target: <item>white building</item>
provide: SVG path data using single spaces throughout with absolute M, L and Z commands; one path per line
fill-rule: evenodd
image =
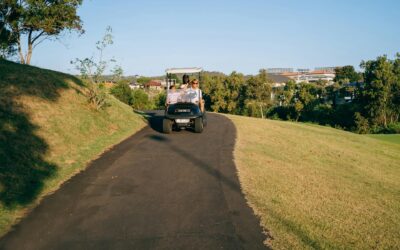
M 315 71 L 306 72 L 302 72 L 284 73 L 281 75 L 288 77 L 292 79 L 297 83 L 304 82 L 308 83 L 322 81 L 320 80 L 325 81 L 332 84 L 335 77 L 335 75 L 333 72 L 322 70 L 313 70 Z

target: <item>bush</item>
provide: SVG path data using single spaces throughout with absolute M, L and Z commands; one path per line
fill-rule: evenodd
M 400 122 L 396 122 L 398 123 L 392 123 L 388 125 L 387 131 L 392 134 L 400 134 Z
M 132 91 L 133 95 L 133 98 L 132 107 L 135 109 L 141 110 L 152 109 L 153 107 L 146 92 L 140 89 L 138 89 Z
M 98 110 L 105 108 L 107 105 L 107 93 L 105 88 L 103 84 L 94 84 L 90 83 L 88 86 L 88 92 L 87 94 L 88 102 L 91 104 Z
M 354 119 L 356 127 L 356 132 L 360 134 L 366 134 L 370 132 L 370 128 L 368 120 L 364 117 L 358 112 L 357 111 L 354 115 Z
M 289 106 L 278 106 L 271 108 L 267 113 L 267 117 L 275 120 L 279 119 L 280 120 L 292 120 L 295 116 L 294 110 L 293 107 Z
M 165 108 L 166 98 L 166 92 L 164 91 L 162 92 L 161 92 L 153 98 L 154 107 L 157 109 L 163 109 Z
M 395 122 L 397 123 L 392 123 L 387 126 L 386 128 L 382 127 L 378 127 L 373 130 L 372 132 L 378 134 L 400 134 L 400 122 Z
M 355 122 L 355 114 L 361 110 L 359 106 L 355 103 L 345 103 L 347 104 L 338 105 L 335 109 L 332 116 L 332 124 L 337 125 L 338 125 L 344 129 L 349 130 L 356 128 L 357 128 L 357 126 Z
M 110 93 L 113 95 L 122 102 L 127 103 L 125 104 L 132 105 L 133 103 L 133 94 L 131 89 L 127 83 L 121 82 L 116 85 L 112 87 Z
M 308 110 L 304 112 L 301 116 L 301 120 L 316 123 L 323 125 L 332 125 L 333 123 L 332 119 L 332 115 L 334 111 L 331 106 L 332 105 L 324 104 L 318 104 L 314 106 L 313 106 L 311 110 Z

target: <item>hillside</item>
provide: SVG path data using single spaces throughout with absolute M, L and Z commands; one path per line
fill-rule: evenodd
M 89 161 L 94 159 L 103 151 L 127 137 L 143 127 L 145 123 L 141 117 L 133 113 L 131 108 L 110 96 L 108 101 L 110 105 L 103 110 L 97 111 L 88 104 L 85 94 L 87 90 L 82 82 L 73 76 L 57 72 L 0 60 L 0 229 L 0 234 L 4 233 L 16 220 L 39 201 L 42 196 L 55 190 L 67 179 L 84 168 Z
M 267 231 L 270 237 L 268 244 L 277 249 L 350 249 L 394 249 L 400 247 L 400 144 L 394 143 L 399 137 L 374 138 L 364 135 L 355 134 L 331 128 L 307 124 L 267 120 L 228 115 L 237 127 L 237 144 L 235 150 L 235 161 L 237 165 L 241 184 L 248 202 L 260 217 L 262 225 Z

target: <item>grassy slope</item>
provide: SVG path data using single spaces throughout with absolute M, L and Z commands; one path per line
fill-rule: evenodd
M 371 135 L 367 135 L 367 136 L 384 141 L 400 144 L 400 134 L 369 134 Z
M 78 79 L 69 75 L 24 65 L 16 64 L 0 60 L 0 229 L 0 234 L 4 233 L 9 227 L 44 195 L 56 190 L 60 184 L 84 168 L 89 161 L 95 158 L 107 148 L 119 142 L 144 126 L 145 123 L 141 117 L 133 113 L 132 109 L 110 96 L 109 105 L 105 110 L 97 111 L 88 104 L 85 95 L 86 89 Z
M 252 207 L 261 218 L 262 224 L 272 237 L 268 244 L 277 249 L 289 249 L 318 248 L 391 249 L 400 247 L 400 145 L 334 129 L 320 126 L 296 123 L 257 119 L 235 116 L 227 116 L 235 123 L 238 133 L 238 139 L 235 151 L 235 160 L 238 166 L 239 177 L 247 199 Z

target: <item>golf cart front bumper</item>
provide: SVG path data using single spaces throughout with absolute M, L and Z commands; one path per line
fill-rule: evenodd
M 193 127 L 195 119 L 200 117 L 202 116 L 184 116 L 184 117 L 177 115 L 168 115 L 164 118 L 166 118 L 170 120 L 174 123 L 174 125 L 180 128 Z

